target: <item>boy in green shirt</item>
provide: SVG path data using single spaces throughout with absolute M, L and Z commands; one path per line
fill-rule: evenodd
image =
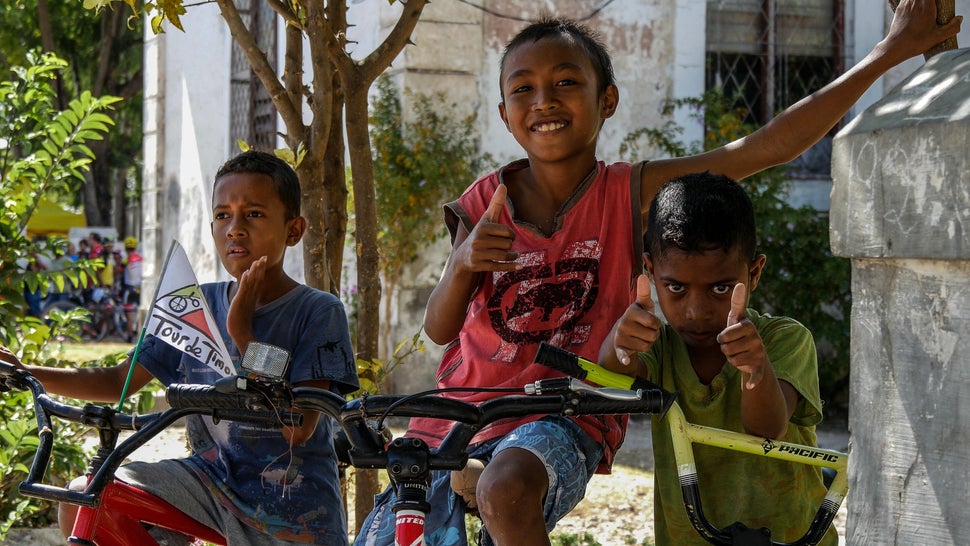
M 616 323 L 598 353 L 601 364 L 613 370 L 642 377 L 678 394 L 678 402 L 689 422 L 807 445 L 816 445 L 815 425 L 822 419 L 815 347 L 811 332 L 793 319 L 760 314 L 746 306 L 748 294 L 756 288 L 767 257 L 757 253 L 753 205 L 743 189 L 731 179 L 707 172 L 679 177 L 662 186 L 651 205 L 644 245 L 648 274 L 638 278 L 636 300 Z M 708 519 L 721 529 L 739 521 L 751 528 L 771 528 L 773 541 L 793 542 L 808 529 L 825 490 L 819 468 L 700 445 L 693 447 L 703 505 Z M 689 523 L 682 499 L 667 421 L 654 418 L 652 430 L 655 459 L 655 512 L 657 545 L 706 544 Z M 665 323 L 655 314 L 648 279 L 653 279 Z M 832 526 L 821 544 L 836 544 L 839 537 Z

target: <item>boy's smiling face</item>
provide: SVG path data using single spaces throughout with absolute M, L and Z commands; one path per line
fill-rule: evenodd
M 727 252 L 721 249 L 716 249 L 690 253 L 671 248 L 655 259 L 647 256 L 647 266 L 656 288 L 658 300 L 665 319 L 684 341 L 689 349 L 713 349 L 720 352 L 716 337 L 726 326 L 734 286 L 738 283 L 745 283 L 749 294 L 756 288 L 765 262 L 765 255 L 760 255 L 752 261 L 743 257 L 737 249 Z
M 552 162 L 595 154 L 595 147 L 602 121 L 614 113 L 618 100 L 618 93 L 614 85 L 602 93 L 595 69 L 583 49 L 566 37 L 541 39 L 537 42 L 520 45 L 506 56 L 501 77 L 501 84 L 504 100 L 499 106 L 500 115 L 511 133 L 531 158 Z
M 267 279 L 273 279 L 275 275 L 282 275 L 282 260 L 286 247 L 296 244 L 302 236 L 306 224 L 301 217 L 287 219 L 286 209 L 270 176 L 265 174 L 240 172 L 228 174 L 218 180 L 213 191 L 213 219 L 211 223 L 212 236 L 221 261 L 231 276 L 237 279 L 255 261 L 263 256 L 267 256 Z

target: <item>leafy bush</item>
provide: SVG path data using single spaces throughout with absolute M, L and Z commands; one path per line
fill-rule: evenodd
M 65 62 L 52 55 L 29 54 L 30 66 L 13 68 L 13 78 L 0 82 L 0 230 L 0 343 L 14 351 L 24 362 L 54 366 L 74 365 L 52 356 L 58 340 L 79 338 L 79 321 L 88 319 L 85 311 L 54 312 L 45 319 L 26 315 L 24 307 L 24 291 L 46 293 L 52 285 L 59 291 L 82 285 L 95 275 L 95 264 L 88 261 L 76 262 L 59 272 L 37 271 L 30 267 L 39 252 L 66 250 L 67 240 L 54 237 L 43 249 L 26 237 L 26 226 L 42 196 L 55 201 L 66 197 L 83 177 L 93 155 L 84 142 L 103 138 L 113 121 L 103 112 L 119 99 L 111 97 L 96 98 L 86 91 L 70 102 L 65 111 L 55 110 L 55 92 L 51 85 L 54 75 L 66 66 Z M 17 486 L 24 476 L 37 444 L 36 424 L 28 393 L 4 393 L 0 399 L 0 414 L 4 423 L 0 439 L 0 538 L 15 523 L 20 526 L 43 526 L 56 520 L 55 508 L 48 504 L 18 497 Z M 86 458 L 79 439 L 82 431 L 78 425 L 58 426 L 54 447 L 53 463 L 47 474 L 48 483 L 61 485 L 84 471 Z
M 378 94 L 371 109 L 370 128 L 373 145 L 378 214 L 381 269 L 386 285 L 385 296 L 392 295 L 406 266 L 414 261 L 421 252 L 446 233 L 442 210 L 442 203 L 455 198 L 477 177 L 494 166 L 491 155 L 479 153 L 474 114 L 463 118 L 455 113 L 455 105 L 446 103 L 443 94 L 432 96 L 405 90 L 404 94 L 411 104 L 411 117 L 405 115 L 400 94 L 390 78 L 384 74 L 377 81 Z M 380 392 L 380 385 L 395 367 L 411 355 L 425 351 L 419 332 L 398 343 L 386 360 L 357 361 L 363 391 Z M 349 317 L 354 329 L 355 315 L 352 309 Z
M 829 245 L 828 214 L 808 206 L 793 207 L 786 200 L 790 188 L 785 166 L 779 166 L 740 181 L 753 200 L 758 228 L 759 251 L 767 256 L 766 268 L 758 287 L 751 295 L 751 306 L 765 312 L 792 317 L 810 329 L 815 337 L 819 355 L 819 379 L 822 398 L 826 403 L 827 415 L 845 415 L 847 407 L 849 360 L 849 334 L 848 321 L 851 305 L 850 260 L 833 256 Z M 648 128 L 629 133 L 619 151 L 624 156 L 643 156 L 639 149 L 643 141 L 666 156 L 681 156 L 715 148 L 753 131 L 756 127 L 744 122 L 744 111 L 730 106 L 734 103 L 717 90 L 710 90 L 701 97 L 675 100 L 666 105 L 664 113 L 669 117 L 676 108 L 687 107 L 693 109 L 702 122 L 705 131 L 703 143 L 685 144 L 679 139 L 684 130 L 669 119 L 660 129 Z
M 409 122 L 402 110 L 401 98 L 391 79 L 385 75 L 377 81 L 378 96 L 373 105 L 370 122 L 375 164 L 382 271 L 391 284 L 401 272 L 401 268 L 415 259 L 421 251 L 445 233 L 441 206 L 445 202 L 456 198 L 477 177 L 493 166 L 491 155 L 479 153 L 474 115 L 458 118 L 454 104 L 448 105 L 442 95 L 431 96 L 406 90 L 404 95 L 411 100 L 413 118 Z
M 33 53 L 27 56 L 34 63 L 30 66 L 12 68 L 14 78 L 0 83 L 0 197 L 3 201 L 0 213 L 0 341 L 7 342 L 14 338 L 23 312 L 25 291 L 46 293 L 51 285 L 62 292 L 68 284 L 75 287 L 86 283 L 95 273 L 94 261 L 77 262 L 59 271 L 36 271 L 30 266 L 37 261 L 37 254 L 43 252 L 63 255 L 67 246 L 65 238 L 52 238 L 42 247 L 27 238 L 25 232 L 29 220 L 43 197 L 55 202 L 69 199 L 94 157 L 84 142 L 101 139 L 113 121 L 103 112 L 119 99 L 112 97 L 96 98 L 86 91 L 69 103 L 68 109 L 59 112 L 54 106 L 56 93 L 51 84 L 55 74 L 66 66 L 65 62 L 50 54 L 38 55 Z

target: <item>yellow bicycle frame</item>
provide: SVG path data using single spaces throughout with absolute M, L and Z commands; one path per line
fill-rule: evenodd
M 670 430 L 678 475 L 688 516 L 696 531 L 712 544 L 732 545 L 735 541 L 730 533 L 714 526 L 703 516 L 692 444 L 700 444 L 775 459 L 832 469 L 836 474 L 809 528 L 803 536 L 790 545 L 809 546 L 817 544 L 827 531 L 845 498 L 848 488 L 847 471 L 848 455 L 841 452 L 776 440 L 690 423 L 675 400 L 661 418 L 669 420 Z M 561 348 L 542 343 L 535 358 L 536 362 L 558 370 L 574 377 L 606 387 L 629 389 L 661 389 L 655 384 L 611 371 Z M 785 544 L 769 541 L 770 544 Z
M 820 541 L 829 527 L 845 498 L 848 488 L 847 471 L 848 455 L 841 452 L 759 437 L 747 434 L 694 424 L 687 421 L 679 405 L 675 402 L 664 417 L 669 423 L 678 476 L 683 493 L 685 506 L 689 519 L 699 534 L 714 544 L 731 544 L 731 537 L 726 532 L 715 527 L 704 518 L 700 501 L 699 488 L 692 444 L 699 444 L 797 463 L 834 469 L 837 473 L 810 526 L 803 537 L 792 544 L 814 545 Z

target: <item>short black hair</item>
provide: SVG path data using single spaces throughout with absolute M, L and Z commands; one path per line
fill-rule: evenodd
M 615 77 L 611 58 L 599 33 L 584 25 L 568 18 L 544 16 L 521 31 L 509 41 L 504 50 L 500 63 L 500 79 L 504 73 L 506 58 L 513 50 L 526 43 L 534 43 L 546 38 L 571 38 L 583 49 L 594 68 L 597 74 L 600 94 L 609 87 L 615 85 Z
M 754 208 L 751 200 L 742 187 L 729 177 L 706 172 L 686 175 L 669 181 L 661 187 L 651 203 L 647 231 L 644 237 L 644 247 L 656 259 L 670 249 L 675 249 L 688 253 L 695 253 L 720 249 L 727 252 L 737 249 L 743 257 L 754 260 L 757 241 Z
M 286 219 L 290 220 L 301 215 L 301 201 L 302 193 L 299 178 L 291 166 L 283 160 L 272 154 L 255 150 L 248 150 L 237 155 L 225 162 L 218 170 L 213 185 L 213 191 L 221 178 L 234 173 L 256 173 L 268 175 L 274 181 L 274 186 L 286 210 Z

